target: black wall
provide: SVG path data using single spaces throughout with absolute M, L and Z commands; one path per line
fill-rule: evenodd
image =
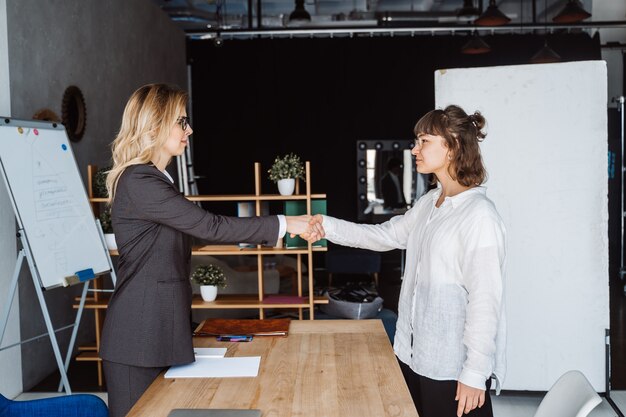
M 188 41 L 188 55 L 192 69 L 194 148 L 194 167 L 197 174 L 206 177 L 198 182 L 200 194 L 254 193 L 253 163 L 258 160 L 266 172 L 276 155 L 293 151 L 312 163 L 312 191 L 327 193 L 329 214 L 351 220 L 356 220 L 356 140 L 413 139 L 412 129 L 418 118 L 434 107 L 434 74 L 435 69 L 503 65 L 526 64 L 544 43 L 544 37 L 532 35 L 501 35 L 484 37 L 493 49 L 489 54 L 474 56 L 460 54 L 460 49 L 467 39 L 463 36 L 400 36 L 382 37 L 226 40 L 220 48 L 211 41 Z M 566 61 L 600 59 L 600 40 L 583 34 L 549 36 L 549 44 Z M 276 194 L 276 187 L 265 178 L 261 191 Z M 234 214 L 233 203 L 214 209 L 223 214 Z

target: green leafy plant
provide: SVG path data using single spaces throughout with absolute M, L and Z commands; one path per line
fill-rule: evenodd
M 112 223 L 111 216 L 111 211 L 110 207 L 107 206 L 100 214 L 99 218 L 104 233 L 106 234 L 110 233 L 113 233 Z
M 208 265 L 201 265 L 196 268 L 191 277 L 192 281 L 200 285 L 209 285 L 216 286 L 223 289 L 226 285 L 226 278 L 221 267 L 211 264 Z
M 97 170 L 92 179 L 92 185 L 93 189 L 94 197 L 99 198 L 105 198 L 109 196 L 107 191 L 106 184 L 107 172 L 111 169 L 110 165 L 109 167 L 102 168 Z
M 303 164 L 298 156 L 292 153 L 290 153 L 282 157 L 276 157 L 272 166 L 268 171 L 270 180 L 277 182 L 282 179 L 294 178 L 293 179 L 299 178 L 304 180 L 304 176 L 305 172 Z

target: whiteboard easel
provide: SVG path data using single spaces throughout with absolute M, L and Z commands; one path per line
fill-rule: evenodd
M 16 292 L 19 274 L 25 258 L 28 264 L 66 394 L 72 394 L 67 373 L 90 281 L 99 275 L 111 273 L 114 283 L 115 278 L 111 261 L 99 222 L 94 219 L 64 127 L 56 123 L 0 118 L 0 170 L 9 194 L 17 221 L 22 248 L 18 254 L 3 314 L 0 318 L 0 346 L 8 321 L 12 302 Z M 43 294 L 43 290 L 73 283 L 83 283 L 82 295 L 74 324 L 63 328 L 74 327 L 64 364 L 57 339 Z M 10 345 L 0 350 L 16 346 Z

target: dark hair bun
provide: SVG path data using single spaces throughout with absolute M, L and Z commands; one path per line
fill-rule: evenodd
M 482 131 L 485 126 L 486 121 L 479 111 L 475 111 L 474 113 L 468 116 L 469 119 L 471 123 L 475 126 L 477 133 L 477 137 L 478 139 L 482 139 L 486 137 L 486 134 Z

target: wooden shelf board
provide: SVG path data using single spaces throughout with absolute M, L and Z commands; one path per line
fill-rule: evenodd
M 275 201 L 306 200 L 308 195 L 304 194 L 286 196 L 277 194 L 263 194 L 261 195 L 207 195 L 187 196 L 185 197 L 191 201 L 270 201 L 274 200 Z M 311 199 L 326 199 L 326 194 L 311 194 Z
M 102 294 L 97 302 L 94 302 L 93 300 L 85 302 L 84 309 L 106 309 L 110 298 L 110 294 Z M 73 308 L 77 309 L 79 307 L 79 303 L 77 301 L 73 306 Z
M 239 308 L 243 309 L 260 308 L 308 308 L 311 306 L 307 303 L 264 303 L 258 300 L 258 295 L 254 294 L 245 295 L 231 294 L 219 295 L 215 302 L 206 302 L 201 299 L 200 295 L 195 294 L 192 301 L 192 309 L 235 309 Z M 98 302 L 85 303 L 84 309 L 106 309 L 110 296 L 101 296 Z M 317 295 L 314 299 L 314 304 L 328 304 L 328 299 Z M 73 305 L 74 308 L 78 308 L 78 303 Z
M 307 254 L 308 250 L 306 247 L 289 249 L 285 248 L 263 247 L 260 248 L 256 247 L 251 248 L 245 247 L 241 247 L 237 245 L 205 245 L 207 246 L 194 247 L 192 251 L 192 255 L 242 255 L 261 254 L 265 255 L 288 254 Z M 327 247 L 313 247 L 311 251 L 318 252 L 322 252 L 327 251 Z
M 98 352 L 93 351 L 91 352 L 82 352 L 78 355 L 75 358 L 76 361 L 93 361 L 98 362 L 102 360 L 98 355 Z
M 82 352 L 97 351 L 97 347 L 94 345 L 81 345 L 83 346 L 78 346 L 78 351 Z
M 307 195 L 303 194 L 286 196 L 277 194 L 252 195 L 248 194 L 246 195 L 202 195 L 186 196 L 187 200 L 194 201 L 206 202 L 215 201 L 233 201 L 237 202 L 242 201 L 282 201 L 303 200 L 307 200 Z M 92 203 L 104 203 L 108 202 L 108 198 L 97 198 L 93 197 L 88 200 Z M 327 199 L 326 194 L 311 194 L 311 199 Z
M 308 250 L 306 247 L 298 248 L 279 248 L 269 247 L 255 248 L 240 247 L 237 245 L 208 245 L 204 246 L 197 246 L 192 249 L 192 256 L 201 255 L 249 255 L 260 254 L 267 255 L 290 254 L 308 254 Z M 312 249 L 313 252 L 327 252 L 327 247 L 314 246 Z M 119 252 L 116 250 L 110 250 L 109 252 L 111 256 L 118 256 Z
M 204 301 L 199 295 L 194 295 L 192 302 L 192 309 L 250 309 L 265 308 L 269 309 L 274 308 L 308 308 L 311 306 L 307 303 L 264 303 L 258 299 L 257 294 L 245 295 L 229 295 L 220 295 L 215 301 L 209 302 Z M 314 298 L 314 304 L 328 304 L 328 299 L 324 297 L 318 296 Z

